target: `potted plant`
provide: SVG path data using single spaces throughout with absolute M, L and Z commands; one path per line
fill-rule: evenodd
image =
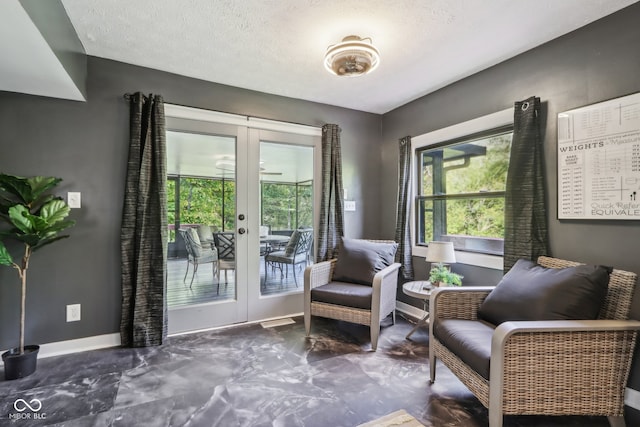
M 461 286 L 463 276 L 456 273 L 451 272 L 447 266 L 440 264 L 433 266 L 430 272 L 429 280 L 434 287 L 443 286 L 453 286 L 451 285 Z
M 71 210 L 64 200 L 49 193 L 61 180 L 60 178 L 39 176 L 26 178 L 0 173 L 0 221 L 7 224 L 0 228 L 0 264 L 14 268 L 17 271 L 21 284 L 20 327 L 18 346 L 2 354 L 5 368 L 5 380 L 26 377 L 35 371 L 39 345 L 24 346 L 25 316 L 27 273 L 32 254 L 43 247 L 68 236 L 58 234 L 63 230 L 73 226 L 75 221 L 65 219 Z M 8 239 L 16 241 L 23 251 L 20 259 L 14 259 L 3 241 Z

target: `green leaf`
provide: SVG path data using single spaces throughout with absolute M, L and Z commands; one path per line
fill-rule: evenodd
M 12 236 L 13 240 L 14 239 L 24 243 L 32 247 L 38 245 L 42 239 L 40 235 L 34 234 L 25 234 L 17 233 Z
M 0 188 L 10 194 L 14 196 L 21 202 L 25 204 L 29 204 L 32 198 L 31 186 L 26 178 L 5 174 L 0 174 Z
M 3 243 L 4 242 L 0 242 L 0 265 L 3 265 L 10 266 L 13 264 L 13 260 L 11 256 Z
M 48 230 L 49 226 L 46 220 L 45 220 L 39 216 L 30 214 L 26 214 L 27 219 L 31 222 L 31 230 L 35 233 L 39 235 L 44 233 Z
M 31 198 L 30 203 L 34 201 L 40 197 L 44 193 L 54 187 L 63 180 L 61 178 L 36 176 L 37 177 L 31 177 L 26 179 L 28 184 L 31 189 Z
M 28 210 L 25 206 L 21 205 L 15 205 L 9 209 L 9 216 L 13 225 L 17 228 L 24 233 L 28 234 L 32 232 L 33 228 L 32 223 L 29 218 L 30 214 Z
M 62 200 L 63 199 L 59 197 L 52 194 L 43 194 L 35 200 L 34 201 L 31 206 L 31 211 L 35 213 L 38 213 L 42 206 L 46 205 L 49 201 L 57 198 L 58 199 Z
M 0 213 L 5 213 L 3 214 L 8 215 L 8 209 L 12 206 L 18 203 L 15 197 L 13 198 L 7 197 L 7 193 L 0 193 Z
M 50 225 L 54 224 L 61 221 L 69 215 L 70 209 L 64 201 L 60 199 L 53 199 L 43 206 L 40 212 L 40 216 Z
M 60 235 L 62 236 L 57 236 L 39 241 L 37 245 L 32 246 L 32 251 L 34 252 L 39 249 L 56 241 L 70 237 L 67 235 Z
M 75 225 L 75 220 L 63 220 L 50 225 L 46 230 L 47 233 L 53 233 L 57 234 L 57 233 L 74 225 Z

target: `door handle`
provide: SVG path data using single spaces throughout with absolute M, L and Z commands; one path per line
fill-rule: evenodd
M 239 235 L 240 233 L 241 235 L 246 233 L 246 232 L 245 228 L 239 228 L 238 231 Z

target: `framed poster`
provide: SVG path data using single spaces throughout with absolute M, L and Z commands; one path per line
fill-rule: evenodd
M 640 220 L 640 93 L 630 95 L 564 112 L 558 114 L 558 219 L 593 219 Z

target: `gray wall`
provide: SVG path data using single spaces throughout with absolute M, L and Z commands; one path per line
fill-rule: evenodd
M 640 224 L 636 221 L 570 221 L 557 219 L 556 141 L 556 117 L 559 112 L 640 91 L 640 4 L 636 4 L 576 31 L 410 103 L 384 115 L 382 129 L 383 200 L 381 205 L 383 234 L 387 237 L 392 236 L 395 220 L 394 201 L 396 190 L 398 139 L 406 135 L 414 136 L 511 107 L 515 101 L 523 100 L 533 95 L 540 97 L 546 122 L 543 128 L 546 171 L 550 249 L 553 256 L 590 263 L 596 263 L 640 273 Z M 488 282 L 499 280 L 500 276 L 483 269 L 474 269 L 467 266 L 464 270 L 466 283 L 479 284 L 475 274 Z M 636 357 L 632 383 L 634 389 L 640 389 L 640 358 Z M 426 275 L 425 261 L 414 257 L 415 269 Z M 640 304 L 637 292 L 633 312 L 636 318 L 640 318 Z
M 380 180 L 376 165 L 380 165 L 380 116 L 341 108 L 255 92 L 211 83 L 107 60 L 88 57 L 87 102 L 76 102 L 0 91 L 0 171 L 23 176 L 48 175 L 64 178 L 58 194 L 65 196 L 67 191 L 81 191 L 83 207 L 70 214 L 78 223 L 70 232 L 70 238 L 43 249 L 33 256 L 28 281 L 26 342 L 40 344 L 117 332 L 119 327 L 120 305 L 120 264 L 119 235 L 128 140 L 129 112 L 122 94 L 139 91 L 164 95 L 165 102 L 316 126 L 334 122 L 341 126 L 345 183 L 351 197 L 359 202 L 358 211 L 346 215 L 347 234 L 352 237 L 369 236 L 377 237 L 380 227 L 377 211 Z M 10 268 L 0 268 L 0 350 L 17 346 L 19 293 L 17 274 Z M 82 322 L 65 323 L 66 304 L 82 303 Z

